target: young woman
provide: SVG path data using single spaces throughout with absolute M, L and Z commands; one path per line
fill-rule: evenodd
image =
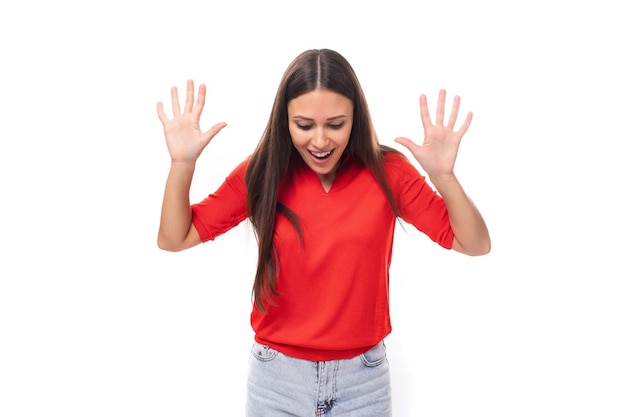
M 158 239 L 159 248 L 176 252 L 213 239 L 247 219 L 252 223 L 258 243 L 258 265 L 254 282 L 251 322 L 255 335 L 249 366 L 247 416 L 320 416 L 332 410 L 332 416 L 391 416 L 390 378 L 383 339 L 391 332 L 388 285 L 394 229 L 398 218 L 420 230 L 444 248 L 470 255 L 484 255 L 490 251 L 490 237 L 484 220 L 455 177 L 454 167 L 460 141 L 471 123 L 471 112 L 455 131 L 460 102 L 456 96 L 447 123 L 444 116 L 446 91 L 439 92 L 434 124 L 431 119 L 425 95 L 419 98 L 425 141 L 421 146 L 404 137 L 395 141 L 409 149 L 437 190 L 433 190 L 410 161 L 400 152 L 379 143 L 359 81 L 349 62 L 336 51 L 325 49 L 303 51 L 287 68 L 281 80 L 267 126 L 255 151 L 231 172 L 222 185 L 202 201 L 190 204 L 189 191 L 197 159 L 205 147 L 226 124 L 220 122 L 203 133 L 198 127 L 207 88 L 200 84 L 196 100 L 193 80 L 188 82 L 185 102 L 181 111 L 176 86 L 171 91 L 173 118 L 168 118 L 160 101 L 156 109 L 163 125 L 171 162 L 164 195 Z

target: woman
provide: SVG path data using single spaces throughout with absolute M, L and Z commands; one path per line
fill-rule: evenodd
M 161 250 L 179 251 L 213 239 L 249 218 L 258 241 L 258 263 L 253 289 L 251 324 L 255 334 L 248 377 L 247 416 L 320 416 L 332 410 L 333 416 L 391 416 L 389 371 L 383 339 L 391 332 L 388 285 L 393 237 L 397 218 L 412 225 L 443 247 L 470 255 L 484 255 L 490 251 L 490 237 L 484 221 L 453 172 L 460 141 L 471 122 L 470 112 L 458 130 L 454 130 L 461 100 L 455 96 L 448 122 L 444 124 L 445 90 L 439 94 L 434 124 L 431 120 L 425 95 L 419 99 L 425 134 L 422 146 L 402 137 L 395 140 L 409 150 L 429 177 L 435 191 L 401 152 L 379 144 L 359 81 L 349 62 L 334 50 L 306 50 L 289 65 L 281 80 L 267 126 L 255 151 L 237 166 L 216 191 L 200 202 L 190 205 L 189 192 L 196 161 L 204 148 L 226 124 L 220 122 L 203 133 L 198 126 L 205 100 L 206 86 L 199 86 L 197 101 L 193 81 L 188 81 L 186 100 L 181 111 L 176 87 L 171 88 L 173 118 L 166 117 L 161 101 L 157 107 L 172 162 L 165 189 L 158 240 Z

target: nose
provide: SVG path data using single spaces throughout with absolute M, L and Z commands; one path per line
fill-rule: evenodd
M 326 145 L 329 140 L 326 135 L 325 129 L 321 128 L 316 128 L 311 139 L 311 142 L 313 146 L 319 149 L 324 149 Z

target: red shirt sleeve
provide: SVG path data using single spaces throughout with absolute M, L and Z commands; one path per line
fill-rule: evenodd
M 443 199 L 427 182 L 425 178 L 409 160 L 402 154 L 388 153 L 386 157 L 386 168 L 388 177 L 396 198 L 402 220 L 406 221 L 428 236 L 435 242 L 447 249 L 451 249 L 454 236 L 450 223 L 447 208 Z
M 242 221 L 248 217 L 246 205 L 246 198 L 245 173 L 247 166 L 247 160 L 238 165 L 227 177 L 220 187 L 213 193 L 209 195 L 202 201 L 191 206 L 192 212 L 192 221 L 198 232 L 202 242 L 213 240 L 218 236 L 235 227 Z

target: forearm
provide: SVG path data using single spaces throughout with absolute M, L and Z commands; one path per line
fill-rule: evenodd
M 455 237 L 452 248 L 457 251 L 466 254 L 474 256 L 483 255 L 489 253 L 491 246 L 490 237 L 488 229 L 482 216 L 477 208 L 465 192 L 455 175 L 449 175 L 436 178 L 430 178 L 432 183 L 443 198 L 446 204 L 450 221 Z
M 198 242 L 189 242 L 192 216 L 189 197 L 189 193 L 195 167 L 195 163 L 190 163 L 172 162 L 166 183 L 162 206 L 160 224 L 158 236 L 158 246 L 162 249 L 170 251 L 176 251 L 184 249 Z

